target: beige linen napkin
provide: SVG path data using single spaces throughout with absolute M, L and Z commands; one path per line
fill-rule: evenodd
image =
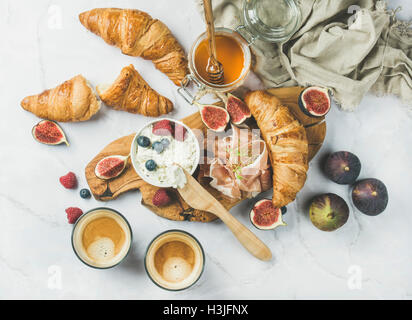
M 301 26 L 291 39 L 282 44 L 273 44 L 257 40 L 251 48 L 256 58 L 253 69 L 267 87 L 280 87 L 298 85 L 316 85 L 329 87 L 332 91 L 336 102 L 345 110 L 352 110 L 357 107 L 365 94 L 369 91 L 379 95 L 393 94 L 399 96 L 406 104 L 412 104 L 412 32 L 408 24 L 397 20 L 394 13 L 387 10 L 385 1 L 367 0 L 295 0 L 299 5 L 302 15 Z M 213 0 L 214 13 L 216 25 L 233 28 L 242 23 L 241 16 L 243 0 Z M 202 0 L 196 0 L 199 8 L 202 12 Z M 275 6 L 277 0 L 272 0 Z

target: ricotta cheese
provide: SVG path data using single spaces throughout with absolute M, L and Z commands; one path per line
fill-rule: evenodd
M 144 147 L 137 145 L 135 158 L 136 164 L 140 172 L 148 182 L 152 181 L 165 187 L 171 186 L 175 188 L 184 186 L 186 182 L 186 178 L 182 168 L 192 173 L 197 165 L 198 156 L 197 140 L 193 133 L 189 130 L 186 134 L 185 142 L 176 140 L 171 136 L 160 136 L 152 133 L 152 124 L 141 131 L 140 136 L 145 136 L 149 138 L 151 142 L 150 146 Z M 163 139 L 169 139 L 169 145 L 165 147 L 163 151 L 159 153 L 152 148 L 152 144 L 157 141 L 161 141 Z M 144 164 L 149 160 L 154 160 L 157 166 L 155 170 L 149 171 Z

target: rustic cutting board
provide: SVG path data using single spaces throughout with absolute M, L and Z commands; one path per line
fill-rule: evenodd
M 107 201 L 115 199 L 120 195 L 126 192 L 139 189 L 142 194 L 142 204 L 158 215 L 165 218 L 178 221 L 186 220 L 208 222 L 217 218 L 212 214 L 204 211 L 194 209 L 188 206 L 174 189 L 169 190 L 175 199 L 170 205 L 160 208 L 153 205 L 151 199 L 158 188 L 148 184 L 139 177 L 134 170 L 131 164 L 130 159 L 124 172 L 118 177 L 108 181 L 97 178 L 94 172 L 95 167 L 98 161 L 103 158 L 110 155 L 128 155 L 130 151 L 130 147 L 135 133 L 127 136 L 117 139 L 105 147 L 87 166 L 85 170 L 85 174 L 91 191 L 97 200 Z M 284 105 L 288 106 L 299 121 L 305 126 L 309 143 L 309 161 L 315 156 L 322 144 L 326 134 L 326 124 L 323 118 L 315 119 L 307 116 L 301 112 L 297 103 L 299 95 L 303 88 L 299 87 L 292 87 L 290 88 L 282 88 L 270 89 L 267 91 L 278 97 Z M 228 209 L 229 209 L 243 200 L 236 200 L 223 195 L 215 189 L 209 186 L 209 179 L 199 179 L 200 183 Z M 197 112 L 181 120 L 192 129 L 199 129 L 205 133 L 207 129 L 204 125 L 198 112 Z M 195 175 L 197 178 L 197 171 Z

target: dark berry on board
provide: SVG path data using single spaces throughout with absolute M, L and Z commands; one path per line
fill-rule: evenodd
M 81 198 L 86 199 L 90 198 L 91 196 L 91 194 L 89 190 L 87 189 L 82 189 L 81 188 L 80 193 Z

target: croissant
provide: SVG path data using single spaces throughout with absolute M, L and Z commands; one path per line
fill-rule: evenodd
M 173 110 L 173 105 L 170 100 L 162 96 L 150 87 L 135 69 L 133 64 L 123 68 L 120 74 L 111 86 L 100 85 L 96 88 L 101 100 L 107 105 L 112 107 L 117 110 L 122 110 L 133 113 L 138 113 L 147 116 L 156 117 L 168 113 Z
M 40 118 L 64 122 L 77 121 L 86 121 L 99 111 L 101 102 L 96 97 L 93 90 L 88 84 L 86 79 L 81 75 L 74 76 L 75 77 L 52 89 L 46 90 L 40 94 L 26 97 L 22 100 L 21 105 L 24 109 L 33 113 Z
M 269 151 L 270 159 L 273 171 L 273 196 L 272 201 L 275 207 L 282 207 L 293 201 L 303 186 L 306 180 L 306 175 L 308 168 L 308 142 L 305 129 L 293 115 L 287 107 L 281 105 L 280 101 L 275 97 L 263 91 L 253 91 L 246 95 L 245 100 L 258 124 Z
M 79 17 L 81 23 L 89 30 L 104 39 L 106 43 L 119 47 L 123 53 L 132 56 L 139 56 L 147 60 L 152 60 L 158 70 L 165 73 L 178 87 L 188 71 L 187 60 L 184 52 L 182 48 L 170 31 L 161 21 L 154 19 L 148 14 L 138 10 L 110 8 L 98 8 L 80 14 Z

